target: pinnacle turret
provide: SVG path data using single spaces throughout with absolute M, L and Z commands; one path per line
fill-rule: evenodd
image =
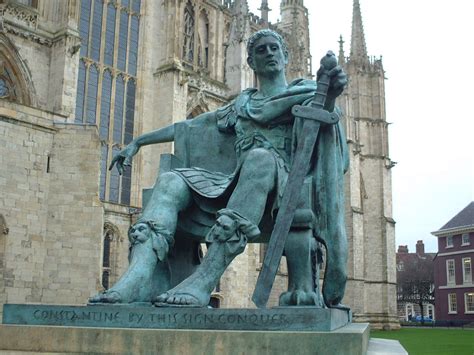
M 345 63 L 345 59 L 344 48 L 343 46 L 345 42 L 343 40 L 342 35 L 340 35 L 339 44 L 339 45 L 338 64 L 341 65 Z
M 304 6 L 303 1 L 304 0 L 282 0 L 281 3 L 280 7 L 286 6 L 297 5 Z
M 268 22 L 268 15 L 271 10 L 268 6 L 268 1 L 266 0 L 262 0 L 262 2 L 260 7 L 261 8 L 257 9 L 261 11 L 261 19 L 265 21 L 266 22 Z
M 352 31 L 351 40 L 350 59 L 362 62 L 368 61 L 368 57 L 365 39 L 360 6 L 359 0 L 354 0 L 353 4 L 353 8 Z

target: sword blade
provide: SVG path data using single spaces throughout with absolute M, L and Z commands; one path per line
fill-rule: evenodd
M 300 197 L 304 181 L 309 169 L 309 165 L 319 131 L 320 123 L 316 121 L 309 120 L 305 120 L 303 124 L 303 132 L 299 141 L 282 199 L 273 230 L 270 239 L 262 267 L 258 277 L 252 300 L 257 307 L 264 308 L 268 301 L 273 283 L 278 269 L 285 244 L 294 216 L 295 212 L 300 201 Z

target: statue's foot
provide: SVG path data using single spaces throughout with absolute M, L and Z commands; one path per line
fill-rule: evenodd
M 116 303 L 120 303 L 122 302 L 122 298 L 119 292 L 111 290 L 112 291 L 105 291 L 94 296 L 90 298 L 89 299 L 89 303 L 106 303 L 111 304 Z
M 166 292 L 156 297 L 154 304 L 160 307 L 167 307 L 171 306 L 180 307 L 207 307 L 210 299 L 210 293 L 202 291 L 195 287 L 186 287 L 180 288 L 179 285 L 173 289 Z
M 323 307 L 316 293 L 311 291 L 307 292 L 300 290 L 290 291 L 281 294 L 279 300 L 279 306 L 310 306 Z

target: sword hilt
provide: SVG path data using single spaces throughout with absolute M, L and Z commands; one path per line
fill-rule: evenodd
M 326 101 L 327 93 L 329 88 L 330 82 L 330 73 L 337 65 L 337 59 L 332 51 L 328 51 L 326 55 L 322 58 L 320 62 L 322 70 L 320 69 L 321 72 L 317 81 L 317 87 L 316 92 L 312 101 L 311 106 L 316 108 L 323 109 Z

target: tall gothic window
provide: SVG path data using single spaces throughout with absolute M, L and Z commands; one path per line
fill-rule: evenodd
M 31 95 L 28 74 L 21 58 L 16 48 L 4 34 L 0 33 L 0 99 L 4 99 L 26 105 L 31 105 Z
M 81 56 L 78 75 L 75 122 L 93 124 L 98 126 L 101 143 L 100 198 L 105 201 L 130 205 L 131 172 L 128 168 L 122 177 L 114 170 L 109 172 L 107 168 L 114 156 L 127 144 L 133 139 L 135 102 L 136 97 L 139 29 L 141 0 L 119 0 L 111 2 L 102 0 L 81 0 L 79 30 L 82 42 L 80 52 Z
M 183 59 L 189 63 L 193 63 L 194 59 L 194 29 L 195 25 L 194 12 L 194 8 L 189 0 L 185 7 L 184 12 L 184 30 L 183 53 Z
M 0 77 L 0 98 L 9 98 L 10 96 L 11 89 L 9 84 L 5 79 L 4 77 Z
M 202 11 L 199 18 L 199 58 L 198 63 L 200 67 L 209 68 L 209 20 L 207 15 L 205 11 Z
M 104 289 L 108 289 L 110 287 L 111 279 L 115 278 L 116 274 L 117 253 L 119 238 L 118 232 L 117 232 L 115 227 L 109 223 L 106 223 L 104 227 L 103 237 L 102 256 L 102 264 L 101 279 L 101 283 Z

